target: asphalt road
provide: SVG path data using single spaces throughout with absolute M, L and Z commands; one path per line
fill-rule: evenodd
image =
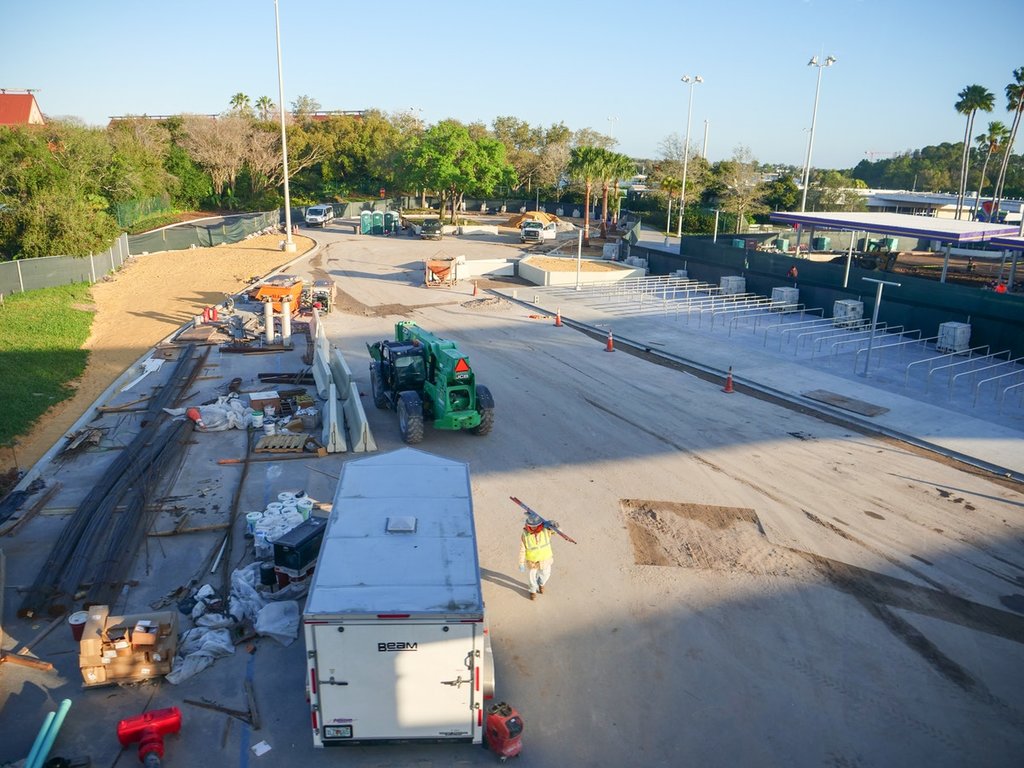
M 601 344 L 518 303 L 463 285 L 447 290 L 419 287 L 419 262 L 440 252 L 489 259 L 522 252 L 515 241 L 378 239 L 326 229 L 319 252 L 288 271 L 331 277 L 346 295 L 325 324 L 356 375 L 380 451 L 402 447 L 394 414 L 371 408 L 365 343 L 391 335 L 395 320 L 408 319 L 459 344 L 496 400 L 496 427 L 488 437 L 428 430 L 421 449 L 470 463 L 485 597 L 497 668 L 497 695 L 519 707 L 526 723 L 521 766 L 791 765 L 796 766 L 1018 766 L 1024 741 L 1023 495 L 1019 488 L 933 459 L 891 440 L 876 439 L 709 383 Z M 286 648 L 261 639 L 251 655 L 240 651 L 182 685 L 118 689 L 105 701 L 89 692 L 81 706 L 94 708 L 105 732 L 69 719 L 66 732 L 71 752 L 92 747 L 104 766 L 118 761 L 113 718 L 203 693 L 238 707 L 242 678 L 252 677 L 265 717 L 260 733 L 215 714 L 191 709 L 184 732 L 169 740 L 166 764 L 391 766 L 490 765 L 495 756 L 468 746 L 400 746 L 314 752 L 308 732 L 301 640 Z M 580 544 L 556 541 L 554 575 L 543 597 L 531 603 L 516 565 L 521 513 L 508 499 L 511 494 L 559 522 Z M 347 454 L 319 460 L 312 469 L 271 465 L 249 480 L 247 503 L 254 503 L 281 474 L 323 497 Z M 62 687 L 20 670 L 28 682 L 8 700 L 47 711 L 38 691 L 58 699 L 76 685 L 73 664 Z M 197 459 L 174 492 L 211 481 L 208 466 Z M 262 739 L 274 749 L 259 759 L 247 748 Z M 175 585 L 169 576 L 152 593 Z

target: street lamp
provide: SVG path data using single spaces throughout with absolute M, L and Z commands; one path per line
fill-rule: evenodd
M 818 67 L 817 81 L 812 118 L 803 177 L 803 187 L 801 205 L 801 212 L 805 211 L 809 180 L 810 167 L 820 89 L 822 68 L 829 67 L 838 60 L 830 55 L 820 64 L 817 56 L 813 56 L 807 65 Z
M 616 145 L 615 144 L 615 124 L 619 118 L 615 116 L 611 116 L 607 118 L 611 126 L 610 135 L 612 146 Z
M 681 238 L 682 230 L 683 217 L 685 206 L 685 191 L 687 174 L 689 147 L 689 139 L 692 111 L 693 87 L 697 84 L 703 82 L 703 78 L 699 75 L 692 76 L 685 75 L 681 77 L 681 81 L 689 85 L 689 94 L 686 133 L 684 143 L 684 155 L 682 179 L 678 217 L 677 237 Z
M 298 249 L 292 238 L 292 232 L 289 185 L 289 175 L 287 149 L 283 83 L 278 0 L 274 0 L 278 73 L 279 87 L 279 110 L 283 159 L 285 226 L 286 239 L 282 246 L 282 251 L 293 252 Z

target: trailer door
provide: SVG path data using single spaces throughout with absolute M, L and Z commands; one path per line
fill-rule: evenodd
M 475 689 L 475 668 L 483 662 L 474 655 L 475 639 L 479 623 L 419 624 L 386 621 L 370 624 L 316 625 L 315 632 L 319 702 L 325 744 L 349 741 L 401 739 L 444 740 L 468 740 L 474 737 L 474 705 L 480 698 Z

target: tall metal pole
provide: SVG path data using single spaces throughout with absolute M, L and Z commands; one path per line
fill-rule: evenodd
M 702 158 L 706 160 L 707 158 L 708 137 L 709 129 L 709 122 L 706 118 L 704 121 L 704 132 L 702 152 Z
M 286 239 L 282 246 L 282 251 L 293 252 L 298 249 L 292 238 L 292 231 L 290 201 L 289 178 L 285 114 L 281 48 L 280 41 L 280 29 L 278 5 L 278 0 L 274 0 L 277 57 L 279 88 L 279 110 L 283 159 L 285 226 Z
M 699 75 L 694 76 L 684 75 L 680 80 L 689 85 L 689 95 L 687 117 L 686 133 L 684 143 L 684 155 L 683 168 L 678 217 L 677 237 L 681 237 L 682 233 L 683 217 L 685 206 L 685 197 L 687 174 L 689 147 L 689 140 L 692 110 L 693 92 L 693 87 L 698 83 L 703 82 L 703 78 Z
M 836 62 L 836 57 L 828 56 L 824 62 L 819 62 L 817 56 L 813 56 L 808 65 L 818 67 L 817 81 L 812 116 L 812 120 L 809 137 L 803 176 L 803 185 L 801 205 L 801 212 L 805 212 L 808 189 L 811 160 L 820 90 L 822 70 Z
M 581 228 L 578 233 L 577 261 L 576 268 L 576 281 L 575 290 L 580 292 L 581 288 L 581 260 L 582 244 L 583 232 Z
M 900 287 L 900 283 L 885 281 L 869 278 L 862 278 L 862 280 L 876 283 L 877 287 L 868 347 L 866 354 L 866 365 L 864 373 L 865 377 L 869 376 L 871 354 L 874 343 L 875 331 L 877 324 L 882 293 L 884 286 L 888 285 Z

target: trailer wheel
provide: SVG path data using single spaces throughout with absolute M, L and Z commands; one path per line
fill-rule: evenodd
M 406 444 L 415 444 L 421 442 L 424 436 L 424 424 L 422 404 L 419 394 L 413 391 L 405 391 L 400 393 L 397 407 L 401 437 Z
M 477 410 L 480 415 L 481 420 L 478 426 L 471 429 L 472 433 L 481 436 L 489 434 L 493 428 L 494 420 L 494 400 L 488 388 L 482 385 L 477 385 L 476 390 Z
M 380 369 L 380 363 L 374 363 L 371 367 L 370 371 L 371 385 L 374 405 L 379 409 L 386 409 L 388 406 L 388 401 L 385 394 L 381 380 Z

